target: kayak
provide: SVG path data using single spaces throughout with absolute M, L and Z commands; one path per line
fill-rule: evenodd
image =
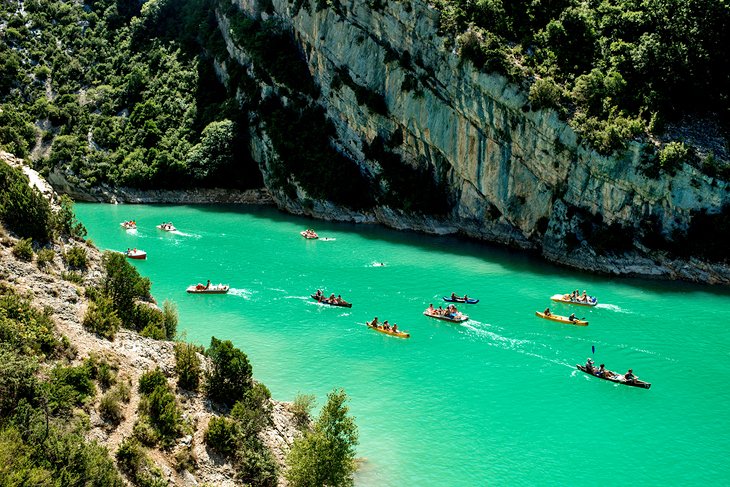
M 145 251 L 141 250 L 133 249 L 135 250 L 129 250 L 123 253 L 129 258 L 132 259 L 142 260 L 146 259 L 147 255 Z
M 334 302 L 330 302 L 329 303 L 328 298 L 321 297 L 323 298 L 321 300 L 317 298 L 315 294 L 311 295 L 312 299 L 319 302 L 319 303 L 328 305 L 333 306 L 343 307 L 350 308 L 352 307 L 352 303 L 345 302 L 339 303 Z
M 189 293 L 202 294 L 226 294 L 229 290 L 229 286 L 221 284 L 216 285 L 212 285 L 207 288 L 202 284 L 198 284 L 189 286 L 186 291 Z
M 581 365 L 576 365 L 578 369 L 592 376 L 608 381 L 625 385 L 630 386 L 648 389 L 651 387 L 651 383 L 646 382 L 636 379 L 633 381 L 626 381 L 623 375 L 615 373 L 611 371 L 606 370 L 606 375 L 602 377 L 590 372 L 586 370 L 585 366 Z
M 372 322 L 366 322 L 367 326 L 379 332 L 393 336 L 401 338 L 410 338 L 410 334 L 406 332 L 398 331 L 394 331 L 391 329 L 385 329 L 380 325 L 372 325 Z
M 581 326 L 587 326 L 589 322 L 584 320 L 578 319 L 577 318 L 571 321 L 569 317 L 558 315 L 552 314 L 548 316 L 542 312 L 536 311 L 535 314 L 540 317 L 544 319 L 550 320 L 566 324 L 569 324 Z
M 470 318 L 468 316 L 459 313 L 457 316 L 451 317 L 444 315 L 431 314 L 425 311 L 424 310 L 423 314 L 429 317 L 455 323 L 461 323 L 466 321 Z
M 469 304 L 477 304 L 479 301 L 479 299 L 467 298 L 469 299 L 464 300 L 464 298 L 457 297 L 457 298 L 446 297 L 442 297 L 445 302 L 453 302 Z
M 553 301 L 569 304 L 584 306 L 588 306 L 592 307 L 598 305 L 597 298 L 589 296 L 587 302 L 571 299 L 570 294 L 556 294 L 549 298 Z

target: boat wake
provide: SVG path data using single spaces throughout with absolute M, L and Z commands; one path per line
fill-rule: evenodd
M 375 261 L 370 264 L 370 267 L 384 267 L 387 265 L 383 262 L 375 262 Z
M 480 322 L 475 320 L 471 320 L 462 324 L 462 327 L 467 330 L 467 334 L 475 338 L 483 341 L 490 346 L 506 350 L 510 350 L 526 356 L 534 357 L 547 362 L 571 368 L 575 365 L 548 355 L 552 350 L 548 345 L 540 342 L 527 339 L 521 339 L 509 337 L 495 332 L 490 329 L 498 329 L 489 324 Z
M 319 241 L 336 241 L 336 238 L 325 237 L 323 238 L 319 238 Z
M 126 229 L 126 233 L 133 235 L 137 235 L 138 234 L 138 230 L 135 228 L 131 229 Z
M 198 234 L 194 234 L 190 233 L 182 232 L 178 230 L 174 230 L 167 233 L 179 236 L 197 238 L 202 238 L 202 235 Z
M 595 306 L 595 308 L 600 309 L 606 309 L 612 311 L 618 312 L 620 313 L 631 314 L 632 312 L 624 309 L 616 305 L 610 304 L 600 303 Z
M 252 297 L 254 293 L 253 291 L 246 289 L 244 289 L 230 288 L 228 294 L 240 297 L 246 300 L 250 300 Z

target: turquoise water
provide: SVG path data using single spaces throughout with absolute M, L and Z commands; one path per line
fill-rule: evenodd
M 78 204 L 75 210 L 99 248 L 118 250 L 135 247 L 148 251 L 148 260 L 134 263 L 142 274 L 151 278 L 154 297 L 178 303 L 180 327 L 189 340 L 207 345 L 211 336 L 230 339 L 250 357 L 256 378 L 267 384 L 276 399 L 292 400 L 298 392 L 316 394 L 319 407 L 328 391 L 344 387 L 361 434 L 358 454 L 364 461 L 357 477 L 357 486 L 613 485 L 668 485 L 729 484 L 730 422 L 728 381 L 730 294 L 724 290 L 682 284 L 610 278 L 579 273 L 546 264 L 521 254 L 448 238 L 393 231 L 378 227 L 323 222 L 285 215 L 271 208 Z M 428 304 L 441 305 L 440 297 L 453 291 L 482 299 L 479 304 L 460 307 L 472 320 L 460 325 L 438 321 L 421 315 Z M 637 375 L 653 384 L 650 390 L 621 386 L 587 376 L 574 368 L 589 356 L 621 373 L 631 366 Z M 578 288 L 598 296 L 601 304 L 593 309 L 550 303 L 550 295 Z M 574 313 L 591 321 L 586 328 L 539 320 L 533 313 L 548 306 L 559 314 Z M 377 333 L 363 324 L 374 316 L 394 322 L 413 336 L 407 341 Z M 186 286 L 207 280 L 231 284 L 228 296 L 186 295 Z M 352 309 L 321 306 L 308 297 L 318 288 L 353 302 Z M 333 241 L 306 241 L 298 233 L 309 226 Z M 140 226 L 136 232 L 125 232 L 118 223 L 134 218 Z M 180 233 L 164 233 L 154 226 L 172 220 Z

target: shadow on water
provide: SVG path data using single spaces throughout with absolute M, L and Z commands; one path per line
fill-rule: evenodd
M 626 277 L 590 272 L 547 261 L 534 251 L 514 249 L 460 235 L 431 235 L 409 230 L 397 230 L 378 224 L 363 224 L 322 220 L 310 217 L 286 213 L 270 205 L 222 204 L 212 205 L 183 205 L 204 212 L 239 214 L 276 223 L 292 223 L 301 222 L 302 229 L 314 228 L 322 235 L 330 231 L 356 233 L 359 237 L 369 240 L 386 242 L 391 245 L 401 245 L 444 254 L 444 265 L 448 264 L 449 255 L 459 256 L 468 255 L 490 262 L 497 262 L 510 272 L 528 273 L 542 277 L 559 276 L 563 278 L 569 276 L 582 283 L 579 287 L 587 287 L 594 284 L 614 283 L 645 291 L 661 294 L 682 294 L 701 292 L 725 297 L 730 296 L 730 289 L 706 284 L 636 277 Z M 177 206 L 175 205 L 150 205 L 154 206 Z

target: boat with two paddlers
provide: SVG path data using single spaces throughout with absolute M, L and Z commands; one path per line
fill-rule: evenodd
M 588 306 L 592 307 L 598 304 L 597 298 L 593 296 L 586 296 L 585 300 L 580 296 L 577 297 L 573 294 L 556 294 L 549 298 L 553 301 L 560 302 L 566 304 L 571 304 L 575 305 Z
M 147 254 L 145 251 L 141 250 L 134 248 L 136 249 L 129 249 L 125 252 L 124 253 L 127 258 L 139 260 L 145 260 L 147 256 Z
M 318 239 L 319 237 L 317 233 L 312 229 L 307 229 L 299 233 L 306 239 Z
M 479 299 L 469 298 L 465 295 L 464 297 L 454 296 L 448 297 L 444 296 L 443 299 L 446 302 L 451 302 L 467 304 L 477 304 L 479 301 Z
M 398 330 L 394 330 L 391 328 L 386 328 L 380 324 L 375 324 L 371 321 L 372 322 L 366 322 L 366 325 L 370 328 L 382 333 L 401 338 L 410 338 L 410 334 L 406 332 Z
M 229 285 L 220 284 L 214 285 L 206 285 L 199 283 L 198 284 L 190 286 L 186 289 L 187 293 L 200 294 L 226 294 L 229 290 Z
M 310 297 L 321 304 L 326 304 L 326 305 L 342 307 L 350 308 L 352 307 L 352 303 L 347 302 L 338 297 L 332 298 L 333 297 L 328 298 L 323 295 L 312 294 Z
M 467 321 L 469 317 L 459 312 L 447 312 L 443 314 L 439 314 L 438 312 L 431 312 L 430 313 L 428 309 L 422 313 L 426 316 L 437 319 L 451 322 L 456 323 L 461 323 Z
M 562 323 L 580 326 L 586 326 L 590 323 L 583 319 L 574 318 L 553 314 L 547 314 L 543 312 L 536 311 L 535 314 L 541 318 Z
M 606 369 L 603 375 L 597 375 L 597 369 L 594 368 L 594 372 L 590 372 L 584 365 L 575 364 L 577 368 L 585 373 L 598 378 L 612 382 L 634 387 L 649 389 L 652 384 L 638 379 L 626 380 L 624 375 L 607 370 Z
M 125 221 L 120 223 L 120 226 L 127 230 L 133 229 L 137 229 L 136 221 L 132 220 L 128 220 L 130 221 Z
M 170 222 L 164 222 L 161 224 L 156 226 L 156 228 L 161 229 L 159 230 L 170 232 L 175 231 L 177 230 L 175 226 Z

